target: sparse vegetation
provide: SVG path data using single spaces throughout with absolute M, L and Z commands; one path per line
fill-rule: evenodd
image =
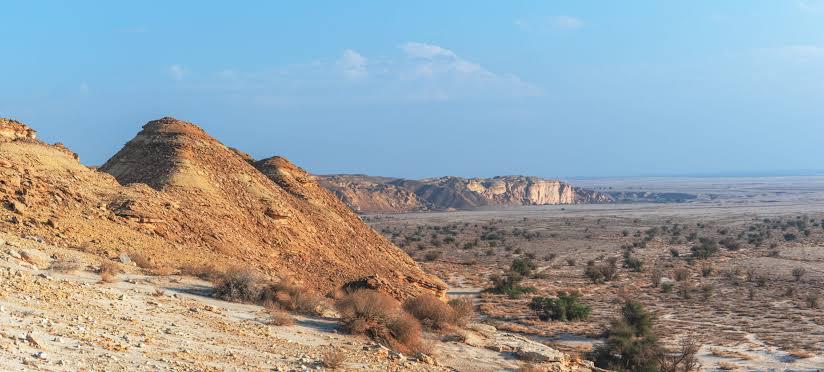
M 580 302 L 581 295 L 577 292 L 559 292 L 557 298 L 543 297 L 534 297 L 529 307 L 538 314 L 539 319 L 544 321 L 548 320 L 565 321 L 577 321 L 586 320 L 589 316 L 591 312 L 591 307 Z
M 395 300 L 387 295 L 371 290 L 361 289 L 348 294 L 338 299 L 334 305 L 341 315 L 344 330 L 353 334 L 364 334 L 391 347 L 403 352 L 414 352 L 421 346 L 421 327 L 417 320 L 409 314 L 403 311 Z

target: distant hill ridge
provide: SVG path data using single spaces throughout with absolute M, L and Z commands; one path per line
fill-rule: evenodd
M 500 176 L 489 178 L 468 178 L 449 176 L 419 180 L 361 175 L 338 174 L 317 176 L 318 181 L 321 185 L 334 193 L 354 210 L 363 213 L 391 213 L 432 210 L 465 210 L 491 206 L 505 207 L 514 206 L 576 204 L 608 203 L 614 200 L 606 194 L 573 186 L 561 181 L 529 176 Z

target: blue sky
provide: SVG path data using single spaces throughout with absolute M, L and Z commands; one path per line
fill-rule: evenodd
M 88 164 L 101 164 L 135 134 L 145 122 L 167 115 L 197 123 L 229 146 L 238 147 L 259 158 L 279 153 L 315 173 L 359 173 L 410 177 L 527 174 L 549 177 L 745 173 L 823 169 L 824 147 L 824 0 L 772 1 L 734 0 L 674 2 L 654 1 L 434 1 L 392 2 L 375 1 L 223 2 L 90 2 L 76 1 L 4 2 L 0 7 L 4 23 L 0 36 L 0 115 L 30 123 L 47 141 L 63 141 Z

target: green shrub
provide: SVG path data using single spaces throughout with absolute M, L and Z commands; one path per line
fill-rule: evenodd
M 544 321 L 548 320 L 567 321 L 577 321 L 586 320 L 589 316 L 591 312 L 591 307 L 580 302 L 580 294 L 575 292 L 560 292 L 557 298 L 541 297 L 534 297 L 529 306 L 533 310 L 538 314 L 539 319 Z
M 520 284 L 523 279 L 522 275 L 516 272 L 509 272 L 503 275 L 494 275 L 491 277 L 492 287 L 484 290 L 485 292 L 499 294 L 505 294 L 512 298 L 517 298 L 524 294 L 534 292 L 535 288 L 521 286 Z
M 718 244 L 715 240 L 708 238 L 701 237 L 703 238 L 699 238 L 699 243 L 695 245 L 691 248 L 693 257 L 702 259 L 706 259 L 716 254 L 719 251 Z

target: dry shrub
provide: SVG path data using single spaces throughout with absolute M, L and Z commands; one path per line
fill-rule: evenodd
M 457 298 L 449 300 L 448 305 L 452 308 L 454 315 L 454 324 L 460 326 L 464 326 L 474 317 L 475 311 L 473 301 L 471 298 Z
M 323 297 L 317 294 L 313 291 L 288 280 L 283 280 L 265 288 L 261 294 L 261 298 L 264 303 L 277 304 L 280 308 L 305 314 L 318 315 L 322 315 L 329 307 Z
M 279 326 L 286 326 L 295 324 L 295 319 L 290 315 L 286 312 L 282 310 L 274 308 L 267 308 L 270 318 L 267 323 L 272 325 Z
M 341 350 L 330 350 L 322 355 L 321 362 L 324 368 L 335 369 L 339 369 L 343 367 L 346 362 L 347 356 L 345 352 Z
M 211 281 L 215 281 L 219 280 L 223 273 L 216 267 L 211 264 L 187 264 L 180 268 L 181 274 L 191 276 L 197 277 L 203 280 Z
M 344 330 L 354 334 L 364 334 L 402 352 L 410 352 L 419 351 L 422 344 L 420 340 L 421 329 L 420 325 L 416 319 L 402 310 L 396 300 L 385 294 L 372 290 L 361 289 L 355 291 L 340 298 L 336 301 L 335 306 L 341 315 Z
M 684 281 L 688 279 L 690 275 L 689 269 L 685 268 L 679 268 L 674 271 L 674 277 L 676 281 Z
M 155 268 L 155 264 L 151 262 L 150 258 L 142 253 L 133 251 L 127 253 L 132 262 L 134 262 L 137 267 L 144 269 L 151 269 Z
M 432 295 L 424 294 L 409 300 L 404 303 L 404 309 L 410 314 L 420 321 L 422 325 L 429 329 L 442 330 L 449 329 L 451 324 L 455 323 L 455 315 L 452 307 Z
M 122 271 L 119 265 L 111 261 L 104 261 L 100 266 L 99 273 L 102 282 L 108 283 L 112 283 L 116 281 L 116 275 Z
M 235 302 L 248 302 L 257 303 L 260 299 L 262 287 L 261 281 L 258 275 L 249 269 L 239 268 L 232 268 L 221 275 L 219 279 L 215 281 L 214 296 L 223 300 Z
M 62 257 L 50 263 L 49 270 L 62 273 L 72 273 L 80 270 L 84 268 L 85 264 L 76 257 Z

